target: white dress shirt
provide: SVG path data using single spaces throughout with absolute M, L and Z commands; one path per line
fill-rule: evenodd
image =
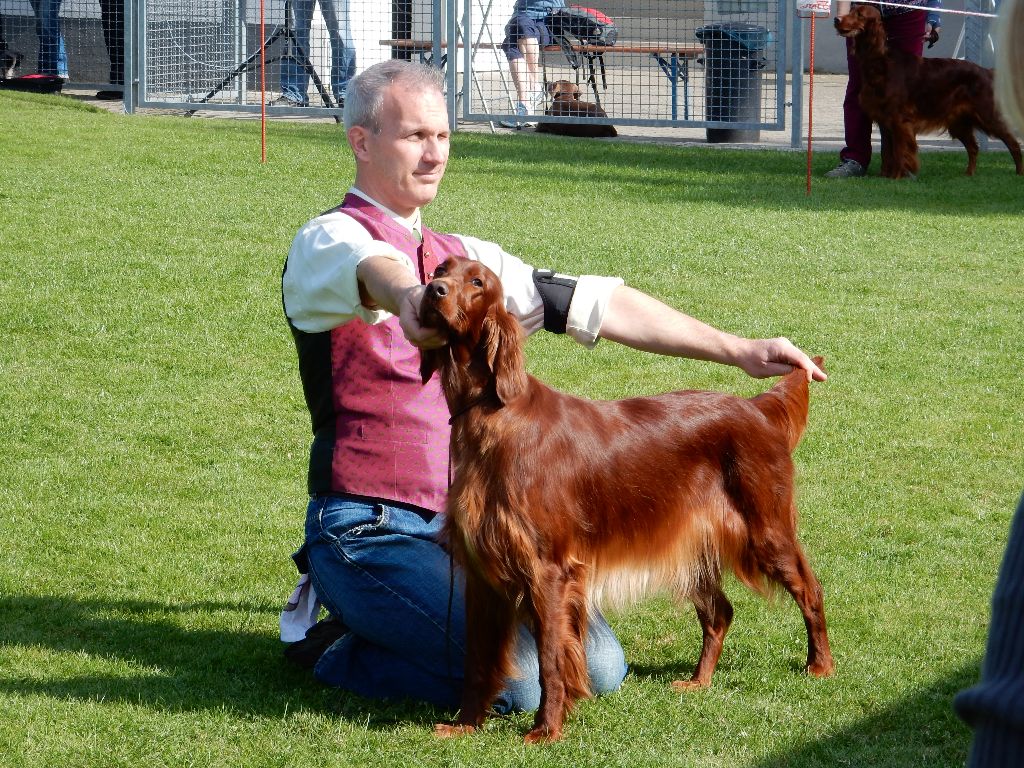
M 372 325 L 391 317 L 387 311 L 365 307 L 360 300 L 356 268 L 361 261 L 372 256 L 386 257 L 403 264 L 415 275 L 416 269 L 411 260 L 392 245 L 374 239 L 365 228 L 349 215 L 335 211 L 314 218 L 300 229 L 292 243 L 282 281 L 283 299 L 287 316 L 298 330 L 312 333 L 326 331 L 357 317 Z M 470 258 L 479 261 L 496 273 L 503 285 L 506 309 L 517 317 L 528 334 L 543 327 L 543 303 L 533 281 L 533 268 L 493 243 L 456 234 Z M 618 278 L 584 275 L 579 278 L 569 310 L 566 332 L 581 344 L 592 348 L 597 342 L 612 291 L 624 282 Z M 363 198 L 418 236 L 422 226 L 419 208 L 410 218 L 402 217 L 353 187 L 350 192 Z

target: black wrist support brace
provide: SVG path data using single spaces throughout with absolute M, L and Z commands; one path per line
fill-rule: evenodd
M 561 334 L 566 332 L 567 321 L 570 304 L 577 284 L 577 278 L 556 273 L 551 270 L 534 269 L 533 279 L 543 303 L 544 313 L 544 329 L 550 332 Z

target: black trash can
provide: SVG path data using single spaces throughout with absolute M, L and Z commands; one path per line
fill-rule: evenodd
M 765 59 L 761 54 L 771 40 L 769 31 L 764 27 L 750 24 L 730 22 L 703 26 L 695 30 L 696 37 L 705 47 L 704 61 L 705 65 L 706 101 L 705 118 L 712 121 L 733 122 L 760 122 L 761 80 L 760 71 L 765 67 Z M 758 142 L 760 137 L 760 130 L 751 130 L 706 128 L 708 143 L 737 142 Z

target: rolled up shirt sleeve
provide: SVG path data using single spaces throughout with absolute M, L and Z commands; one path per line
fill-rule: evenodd
M 616 288 L 624 284 L 622 278 L 584 275 L 579 278 L 569 309 L 566 332 L 580 343 L 589 348 L 595 346 L 600 337 L 600 332 L 612 294 Z
M 372 256 L 381 256 L 400 262 L 415 274 L 414 266 L 408 257 L 390 244 L 373 239 L 367 230 L 347 214 L 334 212 L 314 219 L 301 228 L 292 242 L 282 279 L 282 291 L 285 313 L 293 325 L 301 331 L 313 333 L 329 330 L 358 317 L 368 323 L 376 324 L 391 316 L 387 311 L 368 308 L 361 303 L 356 269 L 360 262 Z

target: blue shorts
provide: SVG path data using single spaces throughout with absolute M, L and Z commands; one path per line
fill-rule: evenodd
M 523 57 L 523 52 L 517 47 L 520 39 L 536 39 L 541 47 L 551 44 L 552 39 L 549 30 L 542 20 L 534 19 L 524 14 L 517 14 L 510 19 L 505 29 L 505 38 L 502 43 L 501 47 L 509 61 Z

